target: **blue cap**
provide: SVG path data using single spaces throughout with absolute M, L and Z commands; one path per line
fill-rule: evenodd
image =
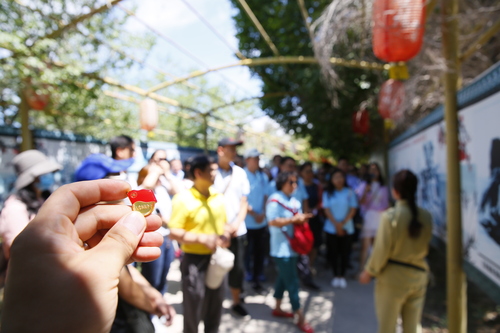
M 92 180 L 101 179 L 105 177 L 111 173 L 117 173 L 123 171 L 127 169 L 134 163 L 134 159 L 116 160 L 104 154 L 92 154 L 82 161 L 81 165 L 77 169 L 75 172 L 75 181 Z

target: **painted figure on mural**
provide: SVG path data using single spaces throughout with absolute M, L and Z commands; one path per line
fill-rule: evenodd
M 439 233 L 444 233 L 445 229 L 445 191 L 438 172 L 438 166 L 434 161 L 434 144 L 430 141 L 423 145 L 425 161 L 425 165 L 424 169 L 420 171 L 420 179 L 422 184 L 420 191 L 422 207 L 430 211 L 435 221 L 435 225 Z
M 492 139 L 490 155 L 490 178 L 489 183 L 482 196 L 480 204 L 480 210 L 481 216 L 480 223 L 484 228 L 489 236 L 500 246 L 500 204 L 499 200 L 500 184 L 500 138 Z

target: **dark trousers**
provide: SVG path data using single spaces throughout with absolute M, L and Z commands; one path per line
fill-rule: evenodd
M 161 254 L 159 258 L 153 261 L 141 264 L 142 269 L 141 271 L 143 275 L 153 287 L 157 289 L 160 293 L 164 294 L 167 290 L 167 282 L 166 278 L 169 271 L 170 265 L 174 258 L 174 251 L 173 247 L 172 242 L 168 236 L 164 236 L 164 241 L 161 247 Z
M 229 249 L 235 256 L 234 266 L 231 270 L 228 275 L 228 280 L 230 288 L 237 289 L 243 291 L 244 269 L 244 259 L 246 240 L 246 235 L 242 235 L 231 239 L 231 243 Z
M 352 235 L 339 236 L 332 234 L 326 233 L 326 237 L 327 253 L 329 261 L 332 267 L 334 277 L 345 277 L 346 272 L 349 260 L 349 256 L 351 249 L 352 239 Z
M 247 272 L 252 272 L 253 282 L 257 284 L 259 283 L 258 277 L 263 273 L 264 261 L 266 253 L 266 243 L 267 239 L 266 234 L 266 228 L 262 228 L 258 229 L 247 229 L 247 244 L 245 254 L 245 268 Z
M 288 291 L 289 296 L 293 311 L 297 311 L 300 307 L 299 288 L 299 279 L 297 275 L 297 257 L 279 258 L 275 257 L 274 260 L 278 275 L 276 279 L 275 286 L 274 298 L 279 299 L 279 300 L 283 299 L 284 291 Z
M 183 308 L 184 322 L 184 333 L 198 333 L 198 324 L 203 319 L 206 333 L 217 333 L 219 326 L 223 309 L 222 305 L 224 298 L 224 283 L 217 289 L 211 289 L 205 286 L 205 282 L 206 272 L 210 261 L 211 255 L 200 255 L 185 253 L 180 266 L 182 275 Z

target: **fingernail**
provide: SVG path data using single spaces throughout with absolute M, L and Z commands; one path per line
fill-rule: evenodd
M 139 235 L 142 231 L 144 228 L 146 222 L 144 217 L 141 213 L 137 212 L 132 212 L 126 216 L 121 222 L 121 224 L 133 232 L 134 234 Z

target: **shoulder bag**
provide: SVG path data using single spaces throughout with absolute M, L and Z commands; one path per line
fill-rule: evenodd
M 308 254 L 312 250 L 314 243 L 314 237 L 308 222 L 306 222 L 299 224 L 293 223 L 293 237 L 291 237 L 283 230 L 281 230 L 285 236 L 288 240 L 292 249 L 297 253 L 301 255 Z M 275 202 L 287 210 L 293 213 L 293 215 L 298 214 L 298 210 L 290 208 L 283 204 L 277 199 L 271 199 L 270 202 Z

